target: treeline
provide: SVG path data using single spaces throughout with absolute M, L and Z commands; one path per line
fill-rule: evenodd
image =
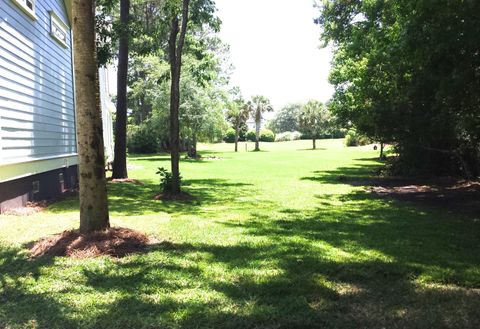
M 429 174 L 442 175 L 461 174 L 467 177 L 476 177 L 480 174 L 480 1 L 475 0 L 456 1 L 407 0 L 387 1 L 383 0 L 361 1 L 330 0 L 317 4 L 321 14 L 317 21 L 322 29 L 322 40 L 334 48 L 333 67 L 329 79 L 335 87 L 335 94 L 329 106 L 345 128 L 353 128 L 375 141 L 393 144 L 398 157 L 394 167 L 401 174 Z

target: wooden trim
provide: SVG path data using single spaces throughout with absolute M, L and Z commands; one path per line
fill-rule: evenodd
M 11 0 L 14 4 L 24 12 L 28 17 L 34 21 L 35 21 L 38 19 L 35 13 L 35 1 L 37 0 L 33 0 L 33 5 L 34 9 L 33 10 L 27 7 L 25 3 L 23 1 L 19 0 Z
M 62 156 L 39 159 L 32 159 L 28 161 L 18 163 L 0 164 L 0 183 L 17 179 L 29 176 L 34 175 L 53 170 L 60 168 L 67 168 L 74 165 L 78 165 L 78 159 L 76 155 L 64 155 Z

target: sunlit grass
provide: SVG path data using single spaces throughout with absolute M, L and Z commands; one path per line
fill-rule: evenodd
M 477 328 L 479 323 L 480 291 L 480 223 L 427 207 L 385 199 L 377 199 L 365 192 L 361 185 L 379 165 L 372 147 L 344 148 L 340 140 L 318 142 L 318 150 L 310 150 L 312 142 L 262 143 L 262 152 L 246 152 L 244 144 L 240 146 L 241 153 L 234 153 L 232 144 L 201 145 L 202 155 L 217 158 L 203 161 L 182 161 L 181 168 L 185 190 L 198 198 L 190 203 L 153 201 L 158 189 L 157 167 L 169 167 L 167 155 L 133 156 L 129 159 L 130 177 L 143 181 L 146 185 L 109 184 L 111 221 L 113 225 L 133 228 L 155 236 L 162 242 L 147 253 L 119 259 L 101 258 L 84 260 L 57 258 L 28 260 L 26 252 L 28 242 L 78 226 L 78 201 L 72 198 L 51 206 L 44 212 L 26 217 L 0 216 L 0 328 L 333 328 L 417 327 L 422 328 Z

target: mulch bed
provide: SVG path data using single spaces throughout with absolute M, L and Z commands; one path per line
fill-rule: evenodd
M 39 201 L 31 201 L 27 202 L 25 207 L 22 207 L 9 209 L 1 214 L 7 215 L 14 216 L 29 216 L 43 211 L 53 204 L 64 200 L 71 197 L 78 197 L 78 189 L 73 189 L 65 192 L 61 195 L 47 200 Z
M 111 183 L 130 183 L 135 185 L 139 185 L 141 186 L 145 185 L 144 183 L 138 180 L 134 179 L 127 178 L 123 179 L 116 179 L 108 178 L 108 181 Z
M 28 216 L 41 212 L 48 207 L 49 203 L 50 202 L 44 201 L 40 202 L 27 202 L 26 206 L 24 207 L 15 208 L 6 210 L 3 214 L 13 216 Z
M 77 230 L 65 231 L 63 233 L 39 240 L 38 242 L 34 243 L 30 250 L 31 257 L 35 258 L 43 256 L 61 256 L 77 258 L 90 258 L 104 256 L 108 256 L 120 258 L 130 254 L 144 252 L 152 245 L 158 242 L 157 240 L 137 231 L 125 228 L 118 228 L 114 227 L 106 230 L 84 235 Z
M 192 201 L 196 200 L 196 198 L 188 193 L 184 192 L 179 193 L 181 194 L 161 193 L 154 196 L 154 200 L 161 201 Z
M 446 178 L 442 179 L 417 181 L 407 180 L 380 180 L 377 182 L 370 182 L 367 191 L 379 197 L 390 197 L 395 199 L 415 202 L 442 207 L 451 212 L 459 213 L 476 216 L 476 218 L 480 218 L 480 181 L 459 180 Z
M 215 156 L 208 156 L 202 157 L 204 156 L 191 157 L 187 156 L 186 155 L 185 160 L 202 161 L 208 160 L 213 161 L 217 161 L 224 160 L 224 158 Z

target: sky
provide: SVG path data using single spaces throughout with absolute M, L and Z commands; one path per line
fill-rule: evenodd
M 240 86 L 245 99 L 257 94 L 266 95 L 271 101 L 276 111 L 288 103 L 306 101 L 310 99 L 316 99 L 324 102 L 328 100 L 333 92 L 333 88 L 328 82 L 328 74 L 330 69 L 331 49 L 320 49 L 320 28 L 312 22 L 319 13 L 313 7 L 313 0 L 215 0 L 218 10 L 217 14 L 222 21 L 220 36 L 222 40 L 230 45 L 230 59 L 235 68 L 231 81 L 232 86 Z

